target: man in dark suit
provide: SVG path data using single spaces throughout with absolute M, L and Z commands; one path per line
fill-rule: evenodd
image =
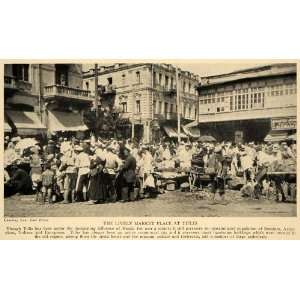
M 118 179 L 118 198 L 122 201 L 129 201 L 134 200 L 134 187 L 136 180 L 136 159 L 130 154 L 130 150 L 126 147 L 122 147 L 121 149 L 120 147 L 120 156 L 124 161 L 124 163 L 119 174 Z

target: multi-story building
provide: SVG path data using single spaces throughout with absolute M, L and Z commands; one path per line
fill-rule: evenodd
M 11 131 L 16 134 L 22 135 L 51 134 L 58 132 L 76 132 L 83 131 L 87 129 L 82 120 L 82 111 L 92 104 L 92 99 L 90 96 L 90 92 L 82 89 L 82 66 L 78 64 L 6 64 L 4 78 L 5 112 L 5 127 L 7 132 Z
M 296 64 L 290 63 L 283 63 L 251 68 L 224 74 L 201 78 L 202 82 L 199 86 L 199 125 L 201 134 L 211 134 L 219 140 L 230 140 L 238 142 L 245 141 L 257 141 L 270 140 L 277 141 L 285 139 L 288 135 L 296 131 L 296 105 L 297 99 L 296 76 Z
M 176 126 L 178 109 L 176 99 L 177 90 L 176 81 L 176 69 L 173 65 L 165 64 L 138 63 L 136 64 L 116 64 L 112 66 L 102 66 L 98 68 L 98 89 L 100 96 L 100 102 L 102 107 L 110 106 L 119 109 L 123 127 L 121 136 L 142 139 L 147 142 L 153 139 L 159 139 L 162 135 L 166 135 L 172 138 L 177 136 L 177 131 Z M 189 72 L 178 70 L 179 84 L 180 113 L 183 125 L 196 120 L 198 115 L 197 109 L 198 105 L 198 94 L 196 90 L 199 81 L 197 76 Z M 95 70 L 91 69 L 84 74 L 84 80 L 83 87 L 87 90 L 91 90 L 91 95 L 95 95 Z M 186 137 L 186 133 L 182 132 L 182 137 Z

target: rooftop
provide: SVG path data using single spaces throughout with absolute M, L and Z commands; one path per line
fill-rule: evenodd
M 201 78 L 201 82 L 202 86 L 210 86 L 230 82 L 238 81 L 255 78 L 262 77 L 268 77 L 275 76 L 292 74 L 296 74 L 296 63 L 276 63 L 278 64 L 273 64 L 254 67 L 235 71 L 228 73 L 209 76 L 203 77 Z
M 130 64 L 126 63 L 117 63 L 112 65 L 108 65 L 98 66 L 98 75 L 102 75 L 107 74 L 114 72 L 121 71 L 129 69 L 133 69 L 142 66 L 147 66 L 151 67 L 152 65 L 155 67 L 163 69 L 167 71 L 174 72 L 176 71 L 176 67 L 170 64 L 162 63 L 134 63 Z M 178 71 L 181 75 L 182 76 L 191 78 L 195 80 L 199 80 L 199 76 L 191 72 L 183 70 L 179 68 L 178 67 Z M 83 73 L 83 78 L 87 78 L 95 76 L 94 75 L 95 70 L 94 68 L 90 68 L 90 69 L 84 72 Z

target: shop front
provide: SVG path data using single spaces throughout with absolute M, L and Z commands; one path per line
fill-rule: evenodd
M 201 133 L 201 135 L 210 135 L 215 137 L 219 141 L 229 141 L 237 143 L 258 142 L 279 142 L 284 140 L 296 132 L 296 117 L 286 117 L 282 118 L 268 118 L 262 119 L 240 120 L 220 122 L 215 122 L 203 123 L 199 124 Z
M 38 114 L 34 112 L 30 111 L 7 110 L 6 113 L 8 119 L 5 126 L 5 132 L 8 132 L 16 135 L 25 136 L 34 136 L 41 135 L 45 134 L 47 129 L 46 128 L 42 123 Z
M 59 134 L 65 136 L 69 136 L 70 134 L 74 136 L 79 139 L 83 139 L 88 128 L 83 122 L 82 117 L 80 113 L 65 112 L 61 111 L 49 110 L 47 116 L 48 114 L 47 122 L 48 126 L 48 133 L 53 134 Z
M 266 142 L 279 142 L 289 140 L 293 135 L 297 136 L 296 135 L 297 122 L 296 117 L 287 117 L 285 118 L 275 118 L 271 119 L 271 129 L 269 133 L 267 135 L 264 140 Z

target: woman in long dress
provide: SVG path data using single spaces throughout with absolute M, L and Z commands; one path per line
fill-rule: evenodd
M 104 172 L 103 172 L 105 164 L 105 161 L 104 161 L 97 157 L 91 161 L 90 170 L 90 177 L 88 193 L 89 193 L 89 199 L 88 204 L 96 204 L 105 202 L 108 196 L 107 190 L 106 177 Z

